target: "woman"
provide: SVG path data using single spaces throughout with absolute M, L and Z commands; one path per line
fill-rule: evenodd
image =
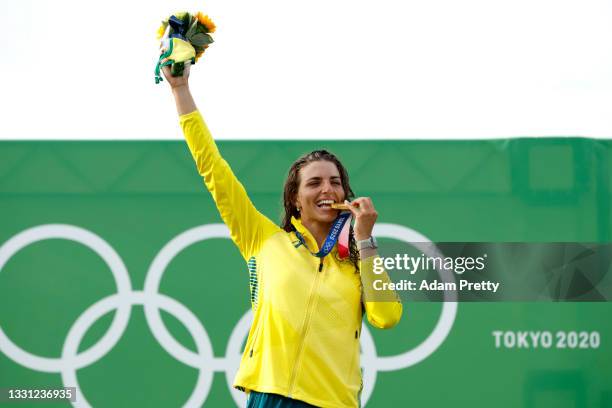
M 376 244 L 371 235 L 377 215 L 371 200 L 364 197 L 354 199 L 348 204 L 356 223 L 351 232 L 350 257 L 339 257 L 336 244 L 328 255 L 319 253 L 340 213 L 329 204 L 343 202 L 353 197 L 346 171 L 335 156 L 325 151 L 315 151 L 297 160 L 290 169 L 284 192 L 285 215 L 281 228 L 256 210 L 244 189 L 220 154 L 193 100 L 188 87 L 189 64 L 182 77 L 171 77 L 168 67 L 164 67 L 164 74 L 172 89 L 180 119 L 180 123 L 198 170 L 212 195 L 222 218 L 229 228 L 232 239 L 247 262 L 250 277 L 251 299 L 254 317 L 234 386 L 249 393 L 248 407 L 358 407 L 361 387 L 359 340 L 364 309 L 371 324 L 380 328 L 392 327 L 399 321 L 403 307 L 394 293 L 393 301 L 377 302 L 362 298 L 362 287 L 371 287 L 373 259 L 376 255 Z M 389 280 L 385 273 L 374 278 Z

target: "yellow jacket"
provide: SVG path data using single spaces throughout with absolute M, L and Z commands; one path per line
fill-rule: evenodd
M 283 395 L 322 407 L 357 407 L 362 386 L 361 377 L 359 340 L 363 317 L 361 279 L 350 261 L 338 258 L 336 246 L 330 254 L 321 259 L 314 256 L 300 243 L 294 232 L 286 232 L 257 210 L 250 200 L 244 188 L 220 154 L 199 112 L 195 111 L 180 117 L 180 123 L 198 170 L 212 196 L 223 219 L 248 266 L 254 318 L 233 386 L 248 392 L 252 390 Z M 401 318 L 402 308 L 401 302 L 367 302 L 365 308 L 368 319 L 374 327 L 385 328 L 394 326 Z M 319 251 L 314 238 L 298 219 L 292 218 L 293 225 L 304 237 L 309 248 Z M 361 261 L 360 270 L 371 269 L 371 259 Z

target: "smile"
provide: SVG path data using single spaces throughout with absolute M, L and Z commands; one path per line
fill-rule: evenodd
M 331 208 L 331 203 L 332 205 L 335 201 L 333 200 L 328 199 L 324 200 L 321 200 L 316 203 L 317 206 L 321 208 Z

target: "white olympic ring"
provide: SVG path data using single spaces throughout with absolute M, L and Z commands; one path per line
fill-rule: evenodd
M 15 362 L 33 370 L 60 373 L 64 386 L 76 386 L 77 396 L 74 407 L 91 407 L 78 385 L 76 371 L 92 364 L 108 353 L 117 343 L 127 327 L 133 305 L 143 305 L 147 322 L 155 338 L 170 355 L 183 363 L 199 370 L 196 386 L 185 403 L 184 407 L 201 406 L 206 400 L 212 384 L 214 372 L 225 372 L 227 384 L 233 399 L 238 406 L 245 406 L 246 396 L 232 387 L 232 381 L 238 369 L 242 352 L 242 344 L 248 333 L 252 319 L 252 313 L 249 309 L 237 323 L 230 335 L 224 357 L 220 358 L 214 357 L 211 342 L 204 327 L 196 316 L 180 302 L 158 292 L 162 276 L 169 263 L 184 249 L 197 242 L 213 238 L 230 239 L 229 232 L 225 224 L 211 224 L 192 228 L 178 235 L 162 248 L 151 264 L 147 273 L 143 291 L 132 291 L 128 272 L 121 258 L 109 244 L 96 234 L 76 226 L 61 224 L 48 224 L 27 229 L 13 236 L 0 247 L 0 272 L 15 253 L 35 242 L 50 239 L 64 239 L 83 244 L 101 257 L 111 270 L 115 280 L 117 292 L 98 301 L 85 310 L 72 325 L 65 340 L 60 358 L 50 358 L 34 355 L 22 349 L 13 343 L 0 327 L 0 350 Z M 457 310 L 457 298 L 453 293 L 445 292 L 441 315 L 432 333 L 420 344 L 413 349 L 395 356 L 377 356 L 374 340 L 366 325 L 362 331 L 361 341 L 364 389 L 362 395 L 362 405 L 366 405 L 373 391 L 378 371 L 391 371 L 409 367 L 422 361 L 435 351 L 443 342 L 452 328 Z M 429 256 L 440 256 L 437 248 L 422 234 L 400 225 L 383 223 L 375 225 L 374 233 L 377 237 L 396 239 L 411 244 Z M 197 352 L 193 352 L 174 339 L 165 326 L 159 312 L 160 308 L 174 316 L 187 328 L 194 340 Z M 108 330 L 98 342 L 85 351 L 78 353 L 79 346 L 85 334 L 98 319 L 113 310 L 117 311 Z M 438 271 L 443 281 L 455 280 L 450 270 Z

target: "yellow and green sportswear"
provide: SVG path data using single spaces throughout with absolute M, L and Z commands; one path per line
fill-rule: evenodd
M 278 394 L 323 407 L 357 407 L 362 386 L 359 342 L 364 307 L 370 324 L 379 328 L 393 327 L 399 321 L 402 313 L 402 305 L 398 300 L 383 302 L 362 301 L 362 286 L 361 275 L 350 261 L 338 257 L 337 246 L 325 258 L 318 258 L 302 245 L 294 232 L 286 232 L 257 210 L 227 163 L 221 156 L 207 127 L 198 111 L 180 116 L 180 123 L 198 170 L 213 198 L 223 220 L 230 230 L 231 238 L 248 264 L 252 306 L 254 317 L 234 385 L 241 390 Z M 303 235 L 309 248 L 318 252 L 317 242 L 298 219 L 292 218 L 293 227 Z M 360 271 L 371 269 L 372 257 L 360 261 Z M 377 277 L 388 279 L 386 273 Z

